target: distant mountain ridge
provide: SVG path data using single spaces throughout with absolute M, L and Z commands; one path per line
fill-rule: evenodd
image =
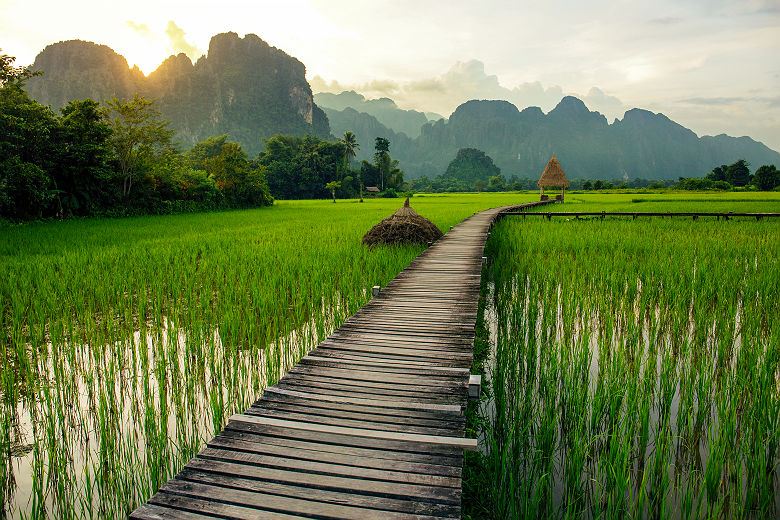
M 443 117 L 432 113 L 425 113 L 413 110 L 405 110 L 398 107 L 393 100 L 388 98 L 368 99 L 354 91 L 345 91 L 338 94 L 328 93 L 314 93 L 314 99 L 318 106 L 327 109 L 342 111 L 348 108 L 371 115 L 382 124 L 397 133 L 403 133 L 412 138 L 419 136 L 421 127 L 431 119 L 435 120 Z
M 262 149 L 262 140 L 280 132 L 298 135 L 312 134 L 327 138 L 330 134 L 327 116 L 314 102 L 311 88 L 305 78 L 305 65 L 251 33 L 241 39 L 236 33 L 228 32 L 212 37 L 207 55 L 200 58 L 194 65 L 186 55 L 171 56 L 146 78 L 137 68 L 130 69 L 125 58 L 106 46 L 78 40 L 57 43 L 46 47 L 35 59 L 32 70 L 43 70 L 44 74 L 29 81 L 26 87 L 30 96 L 57 109 L 65 105 L 69 100 L 89 98 L 101 101 L 111 96 L 130 98 L 136 92 L 151 98 L 157 98 L 164 117 L 171 120 L 179 141 L 186 147 L 210 136 L 227 134 L 253 155 Z
M 538 177 L 554 151 L 570 178 L 630 179 L 641 178 L 650 180 L 673 179 L 680 177 L 702 176 L 718 165 L 732 163 L 741 158 L 746 159 L 754 169 L 764 164 L 780 164 L 780 154 L 748 137 L 735 138 L 724 135 L 699 137 L 693 132 L 664 116 L 640 109 L 633 109 L 626 112 L 623 118 L 610 124 L 602 114 L 589 110 L 581 100 L 567 95 L 553 110 L 545 115 L 539 107 L 530 107 L 520 110 L 510 102 L 498 100 L 471 100 L 459 106 L 449 119 L 426 123 L 421 129 L 421 136 L 413 140 L 384 126 L 367 114 L 361 114 L 351 109 L 340 111 L 326 109 L 334 133 L 338 135 L 347 129 L 355 132 L 361 145 L 373 146 L 374 133 L 390 139 L 393 156 L 399 159 L 409 178 L 425 175 L 434 176 L 443 173 L 460 148 L 477 148 L 487 153 L 501 169 L 505 176 Z

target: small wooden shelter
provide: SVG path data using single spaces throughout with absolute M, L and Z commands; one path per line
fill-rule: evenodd
M 541 188 L 541 200 L 548 200 L 549 197 L 544 194 L 545 188 L 561 188 L 561 194 L 555 198 L 563 203 L 564 199 L 565 188 L 570 185 L 560 164 L 553 153 L 552 157 L 544 170 L 540 179 L 536 185 Z

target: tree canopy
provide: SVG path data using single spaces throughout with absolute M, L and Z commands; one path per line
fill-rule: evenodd
M 465 183 L 467 186 L 474 186 L 477 181 L 488 182 L 490 178 L 500 175 L 501 171 L 493 162 L 493 160 L 482 151 L 474 148 L 461 148 L 457 153 L 456 157 L 450 162 L 444 175 Z

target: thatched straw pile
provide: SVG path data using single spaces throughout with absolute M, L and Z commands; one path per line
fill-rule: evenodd
M 566 178 L 565 174 L 559 162 L 553 153 L 552 157 L 548 163 L 537 185 L 539 187 L 567 187 L 571 185 Z
M 408 196 L 403 206 L 392 215 L 384 219 L 368 231 L 362 240 L 363 244 L 371 246 L 378 244 L 392 244 L 425 243 L 436 240 L 442 236 L 441 231 L 429 220 L 410 208 Z

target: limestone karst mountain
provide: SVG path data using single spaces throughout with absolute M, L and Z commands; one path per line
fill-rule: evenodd
M 125 59 L 106 46 L 77 40 L 62 42 L 48 46 L 37 56 L 32 68 L 45 73 L 28 81 L 27 90 L 33 98 L 56 109 L 73 99 L 93 98 L 100 101 L 110 96 L 131 97 L 136 92 L 151 98 L 157 98 L 164 117 L 170 119 L 182 146 L 187 147 L 210 136 L 228 134 L 232 140 L 240 142 L 251 155 L 262 149 L 262 140 L 280 132 L 298 135 L 312 134 L 328 138 L 330 132 L 326 114 L 314 103 L 311 89 L 305 77 L 305 65 L 251 33 L 241 39 L 236 33 L 228 32 L 212 37 L 207 54 L 193 64 L 185 54 L 170 57 L 146 78 L 138 69 L 130 69 Z

